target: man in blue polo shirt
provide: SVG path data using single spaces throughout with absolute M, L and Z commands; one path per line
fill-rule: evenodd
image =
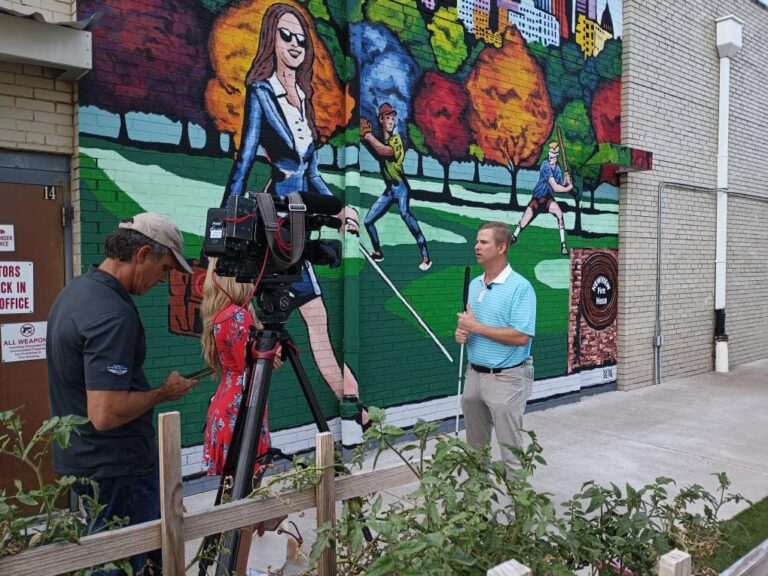
M 532 387 L 533 365 L 528 361 L 532 339 L 535 334 L 536 296 L 530 282 L 511 269 L 507 256 L 512 241 L 509 228 L 504 222 L 486 222 L 478 230 L 475 247 L 476 259 L 485 272 L 470 283 L 466 313 L 458 313 L 458 324 L 455 335 L 457 343 L 467 343 L 469 364 L 465 377 L 465 385 L 462 401 L 468 443 L 477 450 L 489 443 L 491 430 L 495 428 L 503 459 L 509 471 L 514 471 L 519 465 L 517 458 L 505 445 L 510 444 L 522 447 L 522 416 Z

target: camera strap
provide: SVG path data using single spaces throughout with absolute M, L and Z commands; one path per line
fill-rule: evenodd
M 285 260 L 275 248 L 275 236 L 279 231 L 276 212 L 272 196 L 268 193 L 256 193 L 256 199 L 265 227 L 265 234 L 270 250 L 279 269 L 284 270 L 298 262 L 303 255 L 305 238 L 305 216 L 306 208 L 301 197 L 298 193 L 294 192 L 286 195 L 288 201 L 289 219 L 291 234 L 291 254 L 289 260 Z

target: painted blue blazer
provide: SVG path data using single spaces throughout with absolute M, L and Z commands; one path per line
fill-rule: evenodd
M 266 191 L 282 196 L 294 191 L 332 194 L 320 175 L 315 144 L 311 144 L 301 157 L 296 150 L 292 133 L 278 102 L 274 90 L 268 81 L 256 81 L 247 87 L 243 128 L 240 149 L 229 178 L 222 203 L 225 207 L 228 195 L 243 195 L 251 169 L 255 160 L 259 144 L 264 148 L 272 168 L 271 179 Z M 312 102 L 308 102 L 304 105 L 309 106 Z

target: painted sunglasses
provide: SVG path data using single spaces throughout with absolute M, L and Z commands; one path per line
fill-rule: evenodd
M 285 28 L 279 26 L 278 31 L 283 41 L 289 43 L 295 38 L 296 42 L 299 47 L 306 47 L 307 43 L 307 39 L 305 34 L 292 32 Z

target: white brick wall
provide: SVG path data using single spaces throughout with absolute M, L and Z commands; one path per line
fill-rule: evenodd
M 74 19 L 75 9 L 75 2 L 71 0 L 22 0 L 18 1 L 4 0 L 0 0 L 0 7 L 25 14 L 39 13 L 43 15 L 48 22 L 70 21 Z
M 751 0 L 714 3 L 696 0 L 685 2 L 626 0 L 624 4 L 624 59 L 622 105 L 622 143 L 654 152 L 654 171 L 628 175 L 621 186 L 620 239 L 619 387 L 627 389 L 653 383 L 653 342 L 655 313 L 657 190 L 662 181 L 674 181 L 715 188 L 716 182 L 719 65 L 715 40 L 715 18 L 732 13 L 744 20 L 744 49 L 732 61 L 731 139 L 730 190 L 767 195 L 762 183 L 768 181 L 768 134 L 759 120 L 768 116 L 768 100 L 757 79 L 768 74 L 768 45 L 759 31 L 768 29 L 768 11 Z M 662 380 L 708 371 L 713 368 L 715 201 L 714 194 L 671 189 L 663 199 L 662 333 L 666 339 L 662 352 Z M 732 365 L 768 356 L 768 342 L 761 335 L 768 324 L 768 236 L 768 204 L 734 198 L 729 205 L 727 323 Z
M 6 62 L 0 62 L 0 147 L 6 148 L 56 153 L 72 154 L 74 150 L 73 83 L 56 81 L 58 71 L 34 65 Z
M 53 153 L 74 154 L 74 106 L 73 101 L 74 83 L 56 81 L 60 71 L 32 65 L 9 62 L 0 62 L 0 147 Z M 40 13 L 50 22 L 72 21 L 77 11 L 74 0 L 24 0 L 18 1 L 0 0 L 0 7 L 25 14 Z

